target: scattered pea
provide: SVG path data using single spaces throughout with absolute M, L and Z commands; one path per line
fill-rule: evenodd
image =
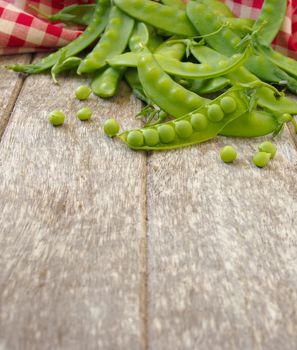
M 253 157 L 253 163 L 258 167 L 262 168 L 268 165 L 271 156 L 270 153 L 262 152 L 257 152 Z
M 191 136 L 193 132 L 193 131 L 191 123 L 185 120 L 180 120 L 175 123 L 175 126 L 176 132 L 180 138 L 185 139 Z
M 175 133 L 174 129 L 171 125 L 167 124 L 165 124 L 158 127 L 158 131 L 160 139 L 162 143 L 169 143 L 173 141 L 175 137 Z
M 65 117 L 64 113 L 58 110 L 55 110 L 51 112 L 48 117 L 49 122 L 54 126 L 59 126 L 63 124 L 65 119 Z
M 75 91 L 75 94 L 76 98 L 80 100 L 84 100 L 88 99 L 92 91 L 88 86 L 82 85 L 83 86 L 79 86 Z
M 221 107 L 217 104 L 211 104 L 208 108 L 208 118 L 213 122 L 218 122 L 224 118 L 224 113 Z
M 77 112 L 77 118 L 81 120 L 81 121 L 85 121 L 90 119 L 92 115 L 92 111 L 91 108 L 87 107 L 85 107 L 81 109 Z
M 133 130 L 128 133 L 127 140 L 128 144 L 134 147 L 141 147 L 143 145 L 144 141 L 144 137 L 141 131 L 135 130 Z
M 106 135 L 110 137 L 114 137 L 119 131 L 120 127 L 117 121 L 113 118 L 106 120 L 104 124 L 104 131 Z
M 145 144 L 149 146 L 154 146 L 159 143 L 159 135 L 157 130 L 152 128 L 148 128 L 143 130 L 143 137 L 144 135 Z
M 235 98 L 233 98 L 229 96 L 224 96 L 220 101 L 220 105 L 224 112 L 227 113 L 231 113 L 235 111 L 236 107 L 236 103 L 234 99 Z
M 191 116 L 191 122 L 192 126 L 195 131 L 201 131 L 205 129 L 206 129 L 207 125 L 208 125 L 208 121 L 205 115 L 204 115 L 200 113 L 196 113 Z
M 268 141 L 266 141 L 262 143 L 258 146 L 259 151 L 269 153 L 271 155 L 271 159 L 273 159 L 277 151 L 277 150 L 276 146 L 272 143 Z
M 237 153 L 233 147 L 229 145 L 223 147 L 220 152 L 220 156 L 223 162 L 227 163 L 231 163 L 236 159 L 237 155 Z

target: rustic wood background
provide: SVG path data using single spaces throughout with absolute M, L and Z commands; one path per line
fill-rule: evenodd
M 176 350 L 255 349 L 292 350 L 297 348 L 297 139 L 289 128 L 276 138 L 278 154 L 268 167 L 261 170 L 251 165 L 251 158 L 262 139 L 228 139 L 221 137 L 196 147 L 168 152 L 147 154 L 131 151 L 118 141 L 106 138 L 100 129 L 104 120 L 116 116 L 124 127 L 139 125 L 133 117 L 142 106 L 123 84 L 117 97 L 107 101 L 92 96 L 88 102 L 76 101 L 73 91 L 83 80 L 72 77 L 60 77 L 61 86 L 54 85 L 48 75 L 22 77 L 2 69 L 0 75 L 0 226 L 1 237 L 0 274 L 0 350 L 71 349 L 127 349 Z M 226 143 L 235 145 L 240 155 L 235 165 L 225 165 L 219 159 L 219 149 Z M 60 128 L 50 127 L 46 115 L 55 108 L 63 109 L 67 116 L 66 124 Z M 77 109 L 87 104 L 93 108 L 95 117 L 89 122 L 82 123 L 74 117 Z M 30 62 L 31 55 L 0 57 L 0 65 L 16 62 Z

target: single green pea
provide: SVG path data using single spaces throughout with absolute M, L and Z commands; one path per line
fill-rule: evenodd
M 196 113 L 191 116 L 191 122 L 192 126 L 195 131 L 201 131 L 205 129 L 206 129 L 207 125 L 208 125 L 208 121 L 205 115 L 204 115 L 200 113 Z
M 92 115 L 92 111 L 91 108 L 87 107 L 85 107 L 81 109 L 77 112 L 77 118 L 81 120 L 82 121 L 88 120 L 90 119 Z
M 84 100 L 88 99 L 92 91 L 88 86 L 82 85 L 83 86 L 79 86 L 75 91 L 75 94 L 76 98 L 80 100 Z
M 159 135 L 157 130 L 152 128 L 148 128 L 143 130 L 143 134 L 145 142 L 146 145 L 150 146 L 154 146 L 159 143 Z
M 144 137 L 142 132 L 138 130 L 133 130 L 129 132 L 127 137 L 127 141 L 129 145 L 135 147 L 139 147 L 143 146 L 144 141 Z
M 106 120 L 104 124 L 104 131 L 106 135 L 110 137 L 114 137 L 119 131 L 120 127 L 117 121 L 113 118 Z
M 168 115 L 168 113 L 162 110 L 160 110 L 159 114 L 158 112 L 158 117 L 162 120 L 164 120 Z
M 257 152 L 253 157 L 253 162 L 256 166 L 261 168 L 265 167 L 269 163 L 271 156 L 271 154 L 270 153 L 262 152 Z
M 237 155 L 237 153 L 233 147 L 229 145 L 223 147 L 220 152 L 220 156 L 223 162 L 227 163 L 231 163 L 236 159 Z
M 224 112 L 227 113 L 231 113 L 235 111 L 236 107 L 236 102 L 233 97 L 228 96 L 224 96 L 220 101 L 220 105 Z
M 175 129 L 178 136 L 183 139 L 189 138 L 192 135 L 193 131 L 191 123 L 185 120 L 180 120 L 175 123 Z
M 158 127 L 158 129 L 159 137 L 162 143 L 169 143 L 173 141 L 175 137 L 175 132 L 174 128 L 170 125 L 169 124 L 165 124 Z
M 224 113 L 221 107 L 217 104 L 211 104 L 208 108 L 208 119 L 212 121 L 213 122 L 218 122 L 224 118 Z
M 258 146 L 259 151 L 269 153 L 271 155 L 271 159 L 273 159 L 277 151 L 277 150 L 276 146 L 272 143 L 268 141 L 266 141 L 262 143 Z
M 54 126 L 59 126 L 63 124 L 65 119 L 65 117 L 64 113 L 58 110 L 55 110 L 51 112 L 48 117 L 49 122 Z

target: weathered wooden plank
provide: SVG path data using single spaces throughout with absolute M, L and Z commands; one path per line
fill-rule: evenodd
M 251 164 L 251 158 L 261 140 L 249 140 L 220 138 L 193 148 L 164 153 L 155 153 L 148 160 L 148 247 L 149 251 L 148 318 L 149 349 L 208 349 L 297 349 L 297 343 L 297 200 L 297 153 L 287 131 L 275 140 L 279 149 L 278 155 L 266 169 L 258 169 Z M 219 149 L 226 144 L 233 144 L 238 150 L 239 157 L 235 165 L 226 165 L 219 160 Z
M 131 96 L 126 86 L 122 86 L 119 97 L 106 101 L 93 97 L 83 103 L 74 99 L 74 89 L 85 81 L 77 78 L 61 79 L 61 87 L 54 85 L 49 76 L 35 76 L 27 78 L 0 144 L 0 174 L 1 290 L 1 314 L 0 319 L 1 349 L 72 349 L 139 349 L 145 347 L 145 308 L 143 304 L 145 292 L 145 272 L 142 267 L 145 232 L 145 201 L 146 159 L 144 154 L 132 152 L 120 143 L 104 137 L 101 128 L 104 120 L 112 116 L 118 117 L 123 125 L 138 125 L 131 116 L 141 107 Z M 47 122 L 47 113 L 57 108 L 66 112 L 67 119 L 64 127 L 54 128 Z M 86 104 L 93 108 L 94 116 L 90 122 L 81 122 L 74 117 L 77 110 Z
M 6 70 L 2 67 L 15 63 L 27 63 L 30 61 L 31 55 L 27 54 L 26 55 L 10 56 L 0 56 L 0 92 L 1 90 L 0 99 L 0 140 L 3 133 L 14 105 L 16 99 L 19 93 L 24 80 L 24 76 L 19 75 L 14 72 Z

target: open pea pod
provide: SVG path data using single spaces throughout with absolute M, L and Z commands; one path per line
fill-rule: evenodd
M 242 87 L 233 87 L 223 94 L 209 103 L 177 119 L 157 125 L 126 131 L 117 136 L 131 148 L 137 150 L 166 150 L 179 148 L 201 143 L 213 138 L 218 135 L 223 128 L 231 122 L 235 120 L 247 112 L 249 108 L 249 97 L 250 88 Z
M 180 62 L 179 60 L 155 53 L 154 58 L 163 70 L 168 74 L 188 79 L 204 79 L 218 77 L 226 74 L 242 66 L 251 53 L 251 49 L 247 49 L 243 54 L 236 54 L 229 58 L 222 59 L 215 63 L 207 63 L 197 64 L 190 62 Z M 132 67 L 136 67 L 141 54 L 130 52 L 115 56 L 106 61 L 110 66 L 117 67 L 121 67 L 125 66 Z

